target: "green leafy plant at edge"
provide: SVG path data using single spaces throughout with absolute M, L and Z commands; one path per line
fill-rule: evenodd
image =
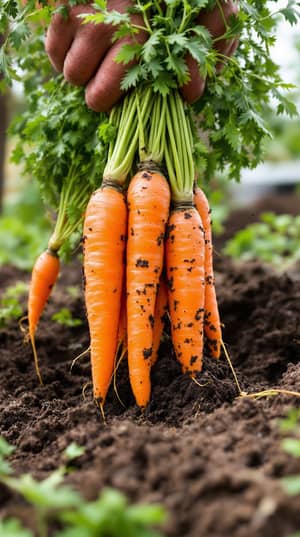
M 82 324 L 82 320 L 78 318 L 74 318 L 72 315 L 71 311 L 67 308 L 63 308 L 54 314 L 53 314 L 51 318 L 54 322 L 55 321 L 64 326 L 70 327 L 74 327 L 79 326 Z
M 18 281 L 15 285 L 8 287 L 2 295 L 0 299 L 0 327 L 7 325 L 11 321 L 15 319 L 19 319 L 22 315 L 24 311 L 20 298 L 25 296 L 28 291 L 28 285 L 22 281 Z
M 116 490 L 108 488 L 103 490 L 95 501 L 85 501 L 78 492 L 63 483 L 66 473 L 72 469 L 69 465 L 75 459 L 84 454 L 84 448 L 74 443 L 68 446 L 63 455 L 67 463 L 61 466 L 42 481 L 35 480 L 31 474 L 24 474 L 14 478 L 12 469 L 7 459 L 15 449 L 0 436 L 0 482 L 23 497 L 30 504 L 34 511 L 36 520 L 36 528 L 38 537 L 49 537 L 49 523 L 57 522 L 63 528 L 54 533 L 54 537 L 163 537 L 163 535 L 152 528 L 164 523 L 166 519 L 166 514 L 163 508 L 158 504 L 147 505 L 143 504 L 129 505 L 125 496 Z M 33 537 L 33 533 L 22 526 L 19 520 L 13 519 L 8 519 L 0 522 L 0 534 L 6 537 Z
M 286 417 L 280 421 L 280 429 L 283 434 L 292 434 L 293 436 L 286 436 L 282 442 L 282 447 L 285 452 L 292 456 L 300 459 L 300 409 L 291 408 Z M 281 481 L 284 489 L 287 494 L 291 496 L 300 496 L 300 475 L 291 475 L 284 477 Z M 291 537 L 300 537 L 300 531 L 290 536 Z
M 279 271 L 283 271 L 300 259 L 300 216 L 295 217 L 287 214 L 277 215 L 271 212 L 266 212 L 261 215 L 259 222 L 250 225 L 236 233 L 233 238 L 228 241 L 224 249 L 225 254 L 235 259 L 246 261 L 258 259 L 265 263 L 269 264 Z

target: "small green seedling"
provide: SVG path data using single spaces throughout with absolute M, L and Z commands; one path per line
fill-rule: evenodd
M 0 521 L 0 535 L 4 537 L 34 537 L 32 532 L 27 529 L 23 528 L 19 520 L 15 519 L 7 519 L 9 520 Z
M 13 286 L 8 287 L 2 296 L 0 300 L 0 328 L 6 325 L 11 321 L 15 319 L 19 319 L 22 315 L 24 310 L 20 300 L 28 291 L 28 285 L 25 283 L 20 281 Z
M 285 452 L 296 458 L 300 458 L 300 409 L 292 409 L 284 420 L 282 420 L 280 427 L 283 432 L 288 432 L 294 435 L 293 436 L 284 438 L 282 442 L 282 446 Z M 282 483 L 285 490 L 290 496 L 300 495 L 300 475 L 290 475 L 282 479 Z
M 78 318 L 73 318 L 72 315 L 71 311 L 67 308 L 62 308 L 62 309 L 55 313 L 51 318 L 53 320 L 64 326 L 71 327 L 73 327 L 78 326 L 82 324 L 82 320 Z
M 6 459 L 14 450 L 5 440 L 0 437 L 0 482 L 21 495 L 33 509 L 36 521 L 36 537 L 49 537 L 50 524 L 59 523 L 62 529 L 55 533 L 53 537 L 164 537 L 152 527 L 163 524 L 166 519 L 166 513 L 161 505 L 129 505 L 125 496 L 114 489 L 104 489 L 94 501 L 85 501 L 77 491 L 63 483 L 68 470 L 66 466 L 60 466 L 45 479 L 41 481 L 34 479 L 31 474 L 24 474 L 19 477 L 13 477 L 11 469 Z M 17 519 L 8 519 L 0 523 L 0 535 L 7 537 L 33 537 L 32 533 L 23 527 Z M 63 453 L 65 459 L 69 462 L 81 456 L 85 452 L 84 448 L 72 442 Z
M 300 216 L 293 217 L 292 215 L 276 215 L 270 211 L 261 215 L 261 221 L 250 225 L 236 233 L 232 239 L 228 241 L 224 249 L 225 254 L 236 259 L 248 261 L 258 259 L 265 263 L 272 265 L 274 268 L 281 272 L 300 259 Z
M 75 285 L 73 286 L 68 286 L 66 289 L 66 290 L 70 297 L 76 299 L 80 297 L 82 292 L 81 288 L 79 286 L 75 286 Z

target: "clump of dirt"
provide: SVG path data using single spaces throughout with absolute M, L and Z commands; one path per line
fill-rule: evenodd
M 142 415 L 136 407 L 129 386 L 126 363 L 122 363 L 117 374 L 118 393 L 123 406 L 111 388 L 105 408 L 106 425 L 92 400 L 90 386 L 90 368 L 88 355 L 77 360 L 71 369 L 73 359 L 88 348 L 89 340 L 82 292 L 75 299 L 67 290 L 68 286 L 81 285 L 81 267 L 76 261 L 72 266 L 64 268 L 60 279 L 38 329 L 37 344 L 44 386 L 38 385 L 30 347 L 25 343 L 17 322 L 0 329 L 0 433 L 17 448 L 10 460 L 17 473 L 30 472 L 40 479 L 47 476 L 61 461 L 63 451 L 72 440 L 86 447 L 85 453 L 76 462 L 76 471 L 67 477 L 67 481 L 80 490 L 87 499 L 95 498 L 102 486 L 113 486 L 126 493 L 131 501 L 162 502 L 170 514 L 164 533 L 169 537 L 285 537 L 300 529 L 300 497 L 290 498 L 284 494 L 280 482 L 281 476 L 300 472 L 300 462 L 282 451 L 278 421 L 291 406 L 299 405 L 299 399 L 284 395 L 258 399 L 241 398 L 230 368 L 224 356 L 218 362 L 205 356 L 203 370 L 195 382 L 182 375 L 167 334 L 161 346 L 159 359 L 152 373 L 152 401 L 147 413 Z M 222 256 L 217 259 L 216 283 L 221 316 L 224 326 L 223 337 L 243 391 L 253 392 L 276 387 L 300 392 L 300 281 L 287 275 L 280 276 L 258 263 L 237 265 Z M 21 513 L 26 523 L 31 524 L 28 508 L 5 488 L 0 487 L 0 516 Z M 68 328 L 51 321 L 52 314 L 63 307 L 69 307 L 73 316 L 83 319 L 80 327 Z M 19 279 L 28 279 L 28 275 L 7 267 L 0 270 L 2 289 Z

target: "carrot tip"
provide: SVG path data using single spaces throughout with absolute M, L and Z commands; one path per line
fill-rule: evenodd
M 104 424 L 106 425 L 107 424 L 104 411 L 104 406 L 102 398 L 98 398 L 94 400 L 97 406 L 100 410 Z
M 40 372 L 38 360 L 37 352 L 35 343 L 34 334 L 30 334 L 29 336 L 31 344 L 34 357 L 34 359 L 35 367 L 38 379 L 40 384 L 43 385 L 43 380 Z

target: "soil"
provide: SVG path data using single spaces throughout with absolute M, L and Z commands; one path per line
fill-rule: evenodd
M 90 386 L 90 368 L 88 355 L 78 359 L 71 370 L 72 359 L 88 348 L 89 342 L 82 293 L 74 299 L 68 291 L 69 286 L 81 287 L 81 271 L 79 261 L 65 268 L 38 328 L 37 345 L 44 386 L 38 386 L 30 346 L 25 343 L 17 321 L 0 330 L 0 433 L 17 448 L 10 459 L 16 473 L 31 472 L 38 478 L 44 478 L 61 463 L 63 450 L 73 441 L 85 447 L 85 453 L 75 462 L 76 470 L 65 479 L 89 499 L 95 498 L 102 487 L 113 486 L 124 492 L 131 501 L 160 502 L 168 509 L 169 517 L 163 532 L 169 537 L 287 537 L 300 528 L 300 497 L 287 497 L 282 488 L 281 477 L 300 472 L 300 461 L 282 451 L 279 421 L 291 407 L 300 405 L 300 399 L 283 394 L 256 399 L 238 396 L 237 386 L 225 357 L 217 361 L 205 357 L 203 370 L 198 378 L 198 384 L 183 376 L 176 361 L 167 334 L 161 346 L 160 357 L 153 371 L 151 405 L 143 416 L 136 407 L 129 386 L 126 365 L 121 363 L 117 377 L 118 394 L 125 407 L 121 405 L 112 388 L 105 407 L 106 424 L 93 403 Z M 216 258 L 216 283 L 221 316 L 224 324 L 223 337 L 232 360 L 242 391 L 250 393 L 272 388 L 300 391 L 300 273 L 296 269 L 290 274 L 279 275 L 257 262 L 240 265 L 234 264 L 220 253 L 221 242 L 218 238 L 218 254 Z M 0 491 L 0 516 L 20 515 L 28 527 L 32 527 L 31 509 L 2 485 Z M 73 316 L 83 320 L 82 326 L 69 328 L 50 321 L 51 315 L 63 307 L 71 308 Z M 5 288 L 18 280 L 28 280 L 28 275 L 8 266 L 0 270 L 1 288 Z M 270 208 L 271 201 L 266 201 L 244 211 L 256 215 Z M 232 232 L 241 226 L 235 212 L 226 228 Z M 295 200 L 290 198 L 278 212 L 289 212 Z

